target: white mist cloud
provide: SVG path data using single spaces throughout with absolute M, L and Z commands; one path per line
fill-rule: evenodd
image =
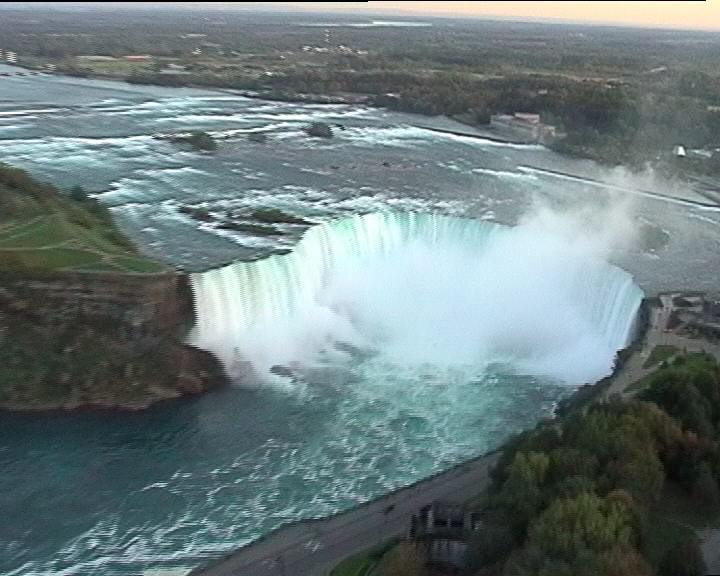
M 518 226 L 524 234 L 540 239 L 555 239 L 578 253 L 578 255 L 596 259 L 608 260 L 613 253 L 626 251 L 634 245 L 639 239 L 638 225 L 633 216 L 633 198 L 627 195 L 611 195 L 607 201 L 598 200 L 593 203 L 587 203 L 569 208 L 552 207 L 539 197 L 535 197 L 531 208 L 520 218 Z
M 610 372 L 615 351 L 625 344 L 641 294 L 628 274 L 606 263 L 610 253 L 633 240 L 633 225 L 626 205 L 615 204 L 561 213 L 539 204 L 514 228 L 437 215 L 373 214 L 333 223 L 309 233 L 294 252 L 281 260 L 241 263 L 195 277 L 199 322 L 196 337 L 198 344 L 218 353 L 229 367 L 237 354 L 249 359 L 261 374 L 275 365 L 310 366 L 339 341 L 376 350 L 384 361 L 400 366 L 479 367 L 500 361 L 520 372 L 574 384 L 595 380 Z

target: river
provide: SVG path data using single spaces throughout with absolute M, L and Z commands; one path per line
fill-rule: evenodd
M 261 257 L 293 247 L 307 227 L 295 224 L 279 225 L 282 235 L 260 236 L 197 221 L 178 209 L 187 205 L 239 223 L 253 223 L 253 210 L 272 207 L 315 223 L 383 210 L 435 212 L 513 226 L 539 208 L 593 213 L 612 230 L 619 205 L 623 222 L 665 230 L 669 243 L 650 251 L 630 242 L 613 242 L 608 256 L 647 292 L 679 288 L 718 289 L 720 210 L 692 204 L 708 200 L 684 187 L 558 155 L 540 146 L 507 144 L 476 137 L 445 134 L 434 129 L 464 129 L 448 120 L 432 119 L 349 105 L 305 105 L 254 100 L 216 91 L 133 86 L 117 82 L 46 75 L 0 77 L 0 159 L 64 188 L 80 184 L 109 206 L 118 223 L 145 252 L 191 270 L 207 270 L 235 260 Z M 336 512 L 495 447 L 506 437 L 546 416 L 570 388 L 555 379 L 489 365 L 435 368 L 419 365 L 401 370 L 370 363 L 361 370 L 316 371 L 307 385 L 234 387 L 201 398 L 164 403 L 141 413 L 1 414 L 0 425 L 0 574 L 139 574 L 152 568 L 189 568 L 258 537 L 286 521 Z M 196 153 L 153 136 L 196 129 L 211 132 L 220 144 L 215 154 Z M 315 120 L 334 125 L 333 139 L 308 139 L 302 128 Z M 249 142 L 248 132 L 267 131 L 267 144 Z M 632 236 L 632 231 L 619 226 L 612 237 Z M 19 71 L 0 65 L 0 73 Z

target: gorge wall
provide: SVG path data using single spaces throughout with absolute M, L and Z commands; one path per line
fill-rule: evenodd
M 185 335 L 192 322 L 192 303 L 186 279 L 182 273 L 136 274 L 107 273 L 3 271 L 0 277 L 0 407 L 8 409 L 30 409 L 75 408 L 81 406 L 136 409 L 145 407 L 155 401 L 204 391 L 223 382 L 225 378 L 222 368 L 212 354 L 186 344 Z

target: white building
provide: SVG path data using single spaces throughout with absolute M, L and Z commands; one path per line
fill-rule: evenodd
M 686 152 L 685 147 L 681 145 L 676 145 L 673 151 L 673 152 L 675 156 L 680 157 L 686 157 Z

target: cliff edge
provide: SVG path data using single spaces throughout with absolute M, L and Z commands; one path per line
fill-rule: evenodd
M 82 406 L 140 409 L 158 400 L 203 392 L 227 381 L 221 365 L 212 354 L 184 343 L 184 337 L 193 320 L 192 299 L 185 275 L 140 254 L 117 229 L 103 206 L 80 194 L 65 195 L 51 186 L 34 181 L 23 171 L 0 165 L 0 408 L 17 410 L 70 409 Z

